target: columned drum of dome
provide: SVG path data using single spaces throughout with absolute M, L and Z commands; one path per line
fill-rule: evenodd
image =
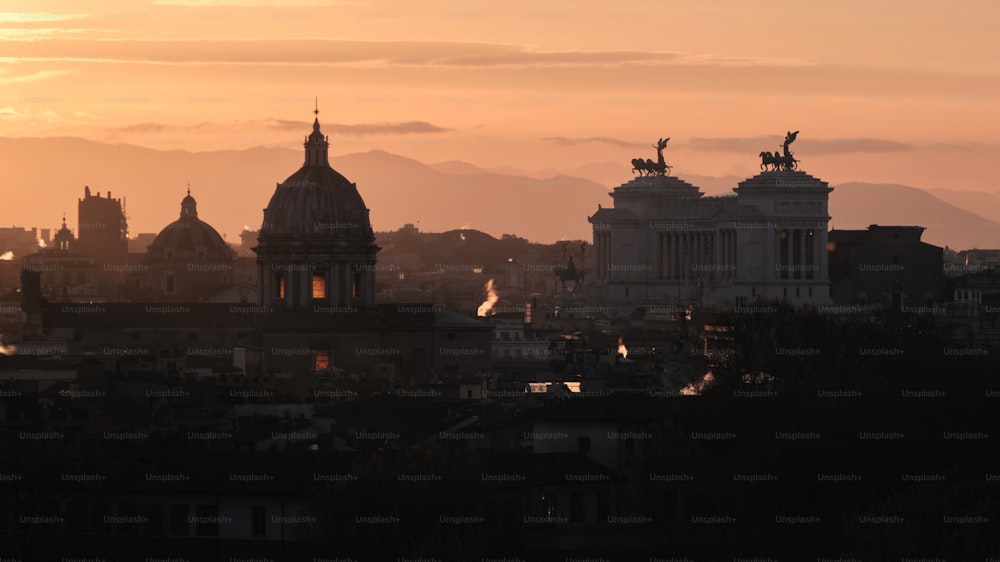
M 369 211 L 355 185 L 329 166 L 329 139 L 321 133 L 318 117 L 313 123 L 313 130 L 304 143 L 305 159 L 302 167 L 283 182 L 279 183 L 266 208 L 256 248 L 259 277 L 259 303 L 280 307 L 300 308 L 321 305 L 351 307 L 374 305 L 376 253 L 381 249 L 376 245 L 369 217 Z

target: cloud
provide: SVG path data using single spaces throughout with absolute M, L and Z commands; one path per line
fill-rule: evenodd
M 832 139 L 811 139 L 801 136 L 792 146 L 802 152 L 817 155 L 825 155 L 859 153 L 877 153 L 910 151 L 919 148 L 917 145 L 884 139 L 862 138 Z M 782 135 L 742 138 L 696 138 L 680 143 L 684 148 L 699 151 L 740 153 L 758 153 L 762 151 L 780 150 L 784 139 Z
M 170 6 L 199 7 L 219 7 L 223 6 L 230 7 L 319 7 L 349 5 L 363 5 L 362 3 L 344 0 L 153 0 L 152 4 Z
M 623 148 L 635 148 L 645 146 L 645 143 L 631 142 L 608 137 L 566 138 L 568 137 L 544 137 L 542 140 L 553 142 L 558 144 L 569 145 L 590 144 L 597 143 L 608 144 Z
M 339 134 L 360 136 L 365 135 L 394 134 L 417 134 L 436 133 L 452 131 L 453 129 L 445 128 L 421 121 L 409 121 L 398 123 L 379 123 L 348 125 L 335 124 L 329 125 L 323 125 L 323 128 Z
M 62 27 L 36 28 L 18 28 L 4 27 L 0 29 L 0 41 L 17 41 L 30 42 L 47 40 L 60 35 L 108 33 L 110 31 L 104 29 L 88 28 Z
M 322 123 L 323 133 L 352 136 L 395 134 L 422 134 L 446 132 L 453 130 L 422 121 L 409 121 L 394 123 L 375 123 L 349 124 Z M 108 129 L 109 131 L 121 133 L 153 133 L 185 131 L 234 131 L 234 125 L 230 123 L 205 122 L 189 125 L 178 125 L 153 122 L 143 122 Z M 312 122 L 269 118 L 270 119 L 245 121 L 235 128 L 253 128 L 263 126 L 273 130 L 306 133 L 311 130 Z
M 14 121 L 42 120 L 48 123 L 60 121 L 59 115 L 51 110 L 47 110 L 39 112 L 34 112 L 29 109 L 24 110 L 20 110 L 10 107 L 0 108 L 0 119 L 5 120 Z
M 272 118 L 267 120 L 267 121 L 272 129 L 283 131 L 306 131 L 311 125 L 311 123 L 304 121 L 288 120 Z
M 85 18 L 89 16 L 82 14 L 64 14 L 52 12 L 44 12 L 22 11 L 20 12 L 0 12 L 0 23 L 21 23 L 45 21 L 61 21 L 73 19 Z
M 359 41 L 334 39 L 238 40 L 100 40 L 60 39 L 19 45 L 10 54 L 26 60 L 72 60 L 91 59 L 109 62 L 142 62 L 172 64 L 197 63 L 208 64 L 252 63 L 289 64 L 329 64 L 361 66 L 394 66 L 401 67 L 422 66 L 466 68 L 473 67 L 614 67 L 624 65 L 713 65 L 723 67 L 784 66 L 806 64 L 788 59 L 723 57 L 702 54 L 694 55 L 688 53 L 628 50 L 543 50 L 514 45 L 468 42 L 422 41 Z
M 14 84 L 42 80 L 75 73 L 75 71 L 61 70 L 50 70 L 40 71 L 30 74 L 15 76 L 4 76 L 5 71 L 0 69 L 0 84 Z
M 352 136 L 357 136 L 391 134 L 421 134 L 447 132 L 453 129 L 441 127 L 422 121 L 410 121 L 394 123 L 366 123 L 350 125 L 346 124 L 326 123 L 321 124 L 322 130 L 329 133 Z M 271 128 L 284 131 L 305 131 L 311 129 L 312 123 L 302 121 L 275 119 L 268 119 L 268 123 Z
M 145 122 L 141 123 L 138 123 L 115 128 L 116 131 L 128 133 L 156 133 L 165 131 L 170 127 L 161 123 L 149 122 Z

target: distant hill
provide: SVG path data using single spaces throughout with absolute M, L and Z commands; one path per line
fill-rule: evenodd
M 836 185 L 831 195 L 829 209 L 832 225 L 839 229 L 862 229 L 871 224 L 890 225 L 910 225 L 925 226 L 922 241 L 941 246 L 948 246 L 954 249 L 981 248 L 1000 248 L 1000 230 L 984 217 L 944 202 L 925 190 L 896 184 L 873 184 L 853 182 Z
M 0 160 L 4 165 L 2 180 L 4 203 L 0 210 L 0 224 L 56 229 L 65 210 L 70 227 L 75 229 L 77 199 L 82 196 L 84 184 L 104 194 L 110 189 L 114 197 L 125 197 L 131 233 L 156 232 L 177 218 L 188 181 L 198 202 L 199 215 L 235 243 L 244 224 L 256 229 L 276 185 L 297 170 L 304 159 L 300 149 L 265 147 L 197 153 L 101 143 L 72 138 L 0 139 Z M 569 169 L 528 172 L 511 168 L 489 171 L 465 162 L 453 161 L 430 165 L 381 150 L 331 156 L 331 164 L 357 185 L 369 209 L 375 230 L 394 230 L 406 223 L 417 224 L 422 232 L 474 228 L 498 238 L 509 233 L 532 241 L 549 243 L 564 239 L 592 239 L 588 217 L 601 205 L 612 206 L 608 191 L 632 177 L 628 164 L 596 163 Z M 835 227 L 865 228 L 869 223 L 926 225 L 925 241 L 957 248 L 1000 247 L 1000 228 L 989 228 L 988 216 L 1000 221 L 1000 203 L 995 195 L 941 190 L 935 193 L 902 185 L 849 183 L 834 186 L 830 208 Z M 699 176 L 676 170 L 681 177 L 701 187 L 707 195 L 729 194 L 741 178 Z
M 927 191 L 939 199 L 955 206 L 973 212 L 990 220 L 1000 226 L 1000 192 L 991 192 L 964 190 L 938 189 L 931 189 Z

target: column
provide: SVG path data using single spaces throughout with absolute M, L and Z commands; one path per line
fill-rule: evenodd
M 701 277 L 701 269 L 702 248 L 701 231 L 696 231 L 694 234 L 694 260 L 691 265 L 695 266 L 691 271 L 691 276 L 696 279 Z
M 689 232 L 681 232 L 679 235 L 679 247 L 680 257 L 679 276 L 681 280 L 686 280 L 688 275 L 688 270 L 687 266 L 689 257 L 688 240 Z
M 780 230 L 771 230 L 770 241 L 770 250 L 773 256 L 770 265 L 772 270 L 770 276 L 773 279 L 780 279 L 780 265 L 781 257 L 780 246 L 781 242 L 780 235 L 781 231 Z
M 595 236 L 595 253 L 593 265 L 593 277 L 595 281 L 603 281 L 603 278 L 601 268 L 603 260 L 603 256 L 605 251 L 604 232 L 598 232 Z
M 663 232 L 663 279 L 670 279 L 670 232 Z
M 818 242 L 819 250 L 817 255 L 819 267 L 819 278 L 825 281 L 828 279 L 828 273 L 827 269 L 829 256 L 827 248 L 828 241 L 828 233 L 825 225 L 818 233 L 816 237 Z
M 302 304 L 311 304 L 312 298 L 312 271 L 311 267 L 307 269 L 308 264 L 301 264 L 303 269 L 300 282 L 304 290 Z
M 596 254 L 593 267 L 594 271 L 593 274 L 596 281 L 603 281 L 604 279 L 602 272 L 602 267 L 605 251 L 606 253 L 606 244 L 604 234 L 604 232 L 599 232 L 595 238 L 597 248 L 595 248 Z
M 784 243 L 785 245 L 785 265 L 787 266 L 783 275 L 784 278 L 791 279 L 791 271 L 794 259 L 793 250 L 793 245 L 792 241 L 793 237 L 793 232 L 789 229 L 785 229 L 786 234 Z
M 721 268 L 722 264 L 721 257 L 721 238 L 720 236 L 721 230 L 717 229 L 713 232 L 713 264 L 714 266 L 712 276 L 716 280 L 721 278 L 721 273 L 725 270 Z
M 671 232 L 663 232 L 664 248 L 664 279 L 670 280 L 671 276 L 671 266 L 672 254 L 670 246 Z
M 671 278 L 675 280 L 678 279 L 680 271 L 680 265 L 679 261 L 680 257 L 679 250 L 679 242 L 678 233 L 672 232 L 670 236 L 671 242 Z
M 663 235 L 659 231 L 654 233 L 655 238 L 654 259 L 655 274 L 657 278 L 662 278 L 663 270 Z
M 729 266 L 732 265 L 732 258 L 729 254 L 729 248 L 730 244 L 729 237 L 729 230 L 728 228 L 722 231 L 722 263 L 726 264 L 726 268 L 722 273 L 722 278 L 728 282 L 730 277 L 733 273 Z
M 274 293 L 272 287 L 273 279 L 273 275 L 268 275 L 268 269 L 265 264 L 258 263 L 258 278 L 259 282 L 258 295 L 258 305 L 269 304 L 273 299 Z
M 796 229 L 797 237 L 797 244 L 799 248 L 798 259 L 798 272 L 795 278 L 804 279 L 805 277 L 804 273 L 805 271 L 806 258 L 805 251 L 806 237 L 804 229 Z
M 732 277 L 734 280 L 738 277 L 739 269 L 739 237 L 737 229 L 730 229 L 731 243 L 731 248 L 732 264 L 734 267 Z

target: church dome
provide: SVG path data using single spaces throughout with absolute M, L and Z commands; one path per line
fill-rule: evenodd
M 291 238 L 310 238 L 337 239 L 369 242 L 374 239 L 367 208 L 355 184 L 330 167 L 328 157 L 328 138 L 321 133 L 318 116 L 313 125 L 313 130 L 305 142 L 305 162 L 301 168 L 278 185 L 264 212 L 264 219 L 260 234 L 260 240 Z
M 149 246 L 147 252 L 147 259 L 160 260 L 193 259 L 208 260 L 232 260 L 234 252 L 212 226 L 198 218 L 196 200 L 189 194 L 182 200 L 180 218 L 163 228 Z

